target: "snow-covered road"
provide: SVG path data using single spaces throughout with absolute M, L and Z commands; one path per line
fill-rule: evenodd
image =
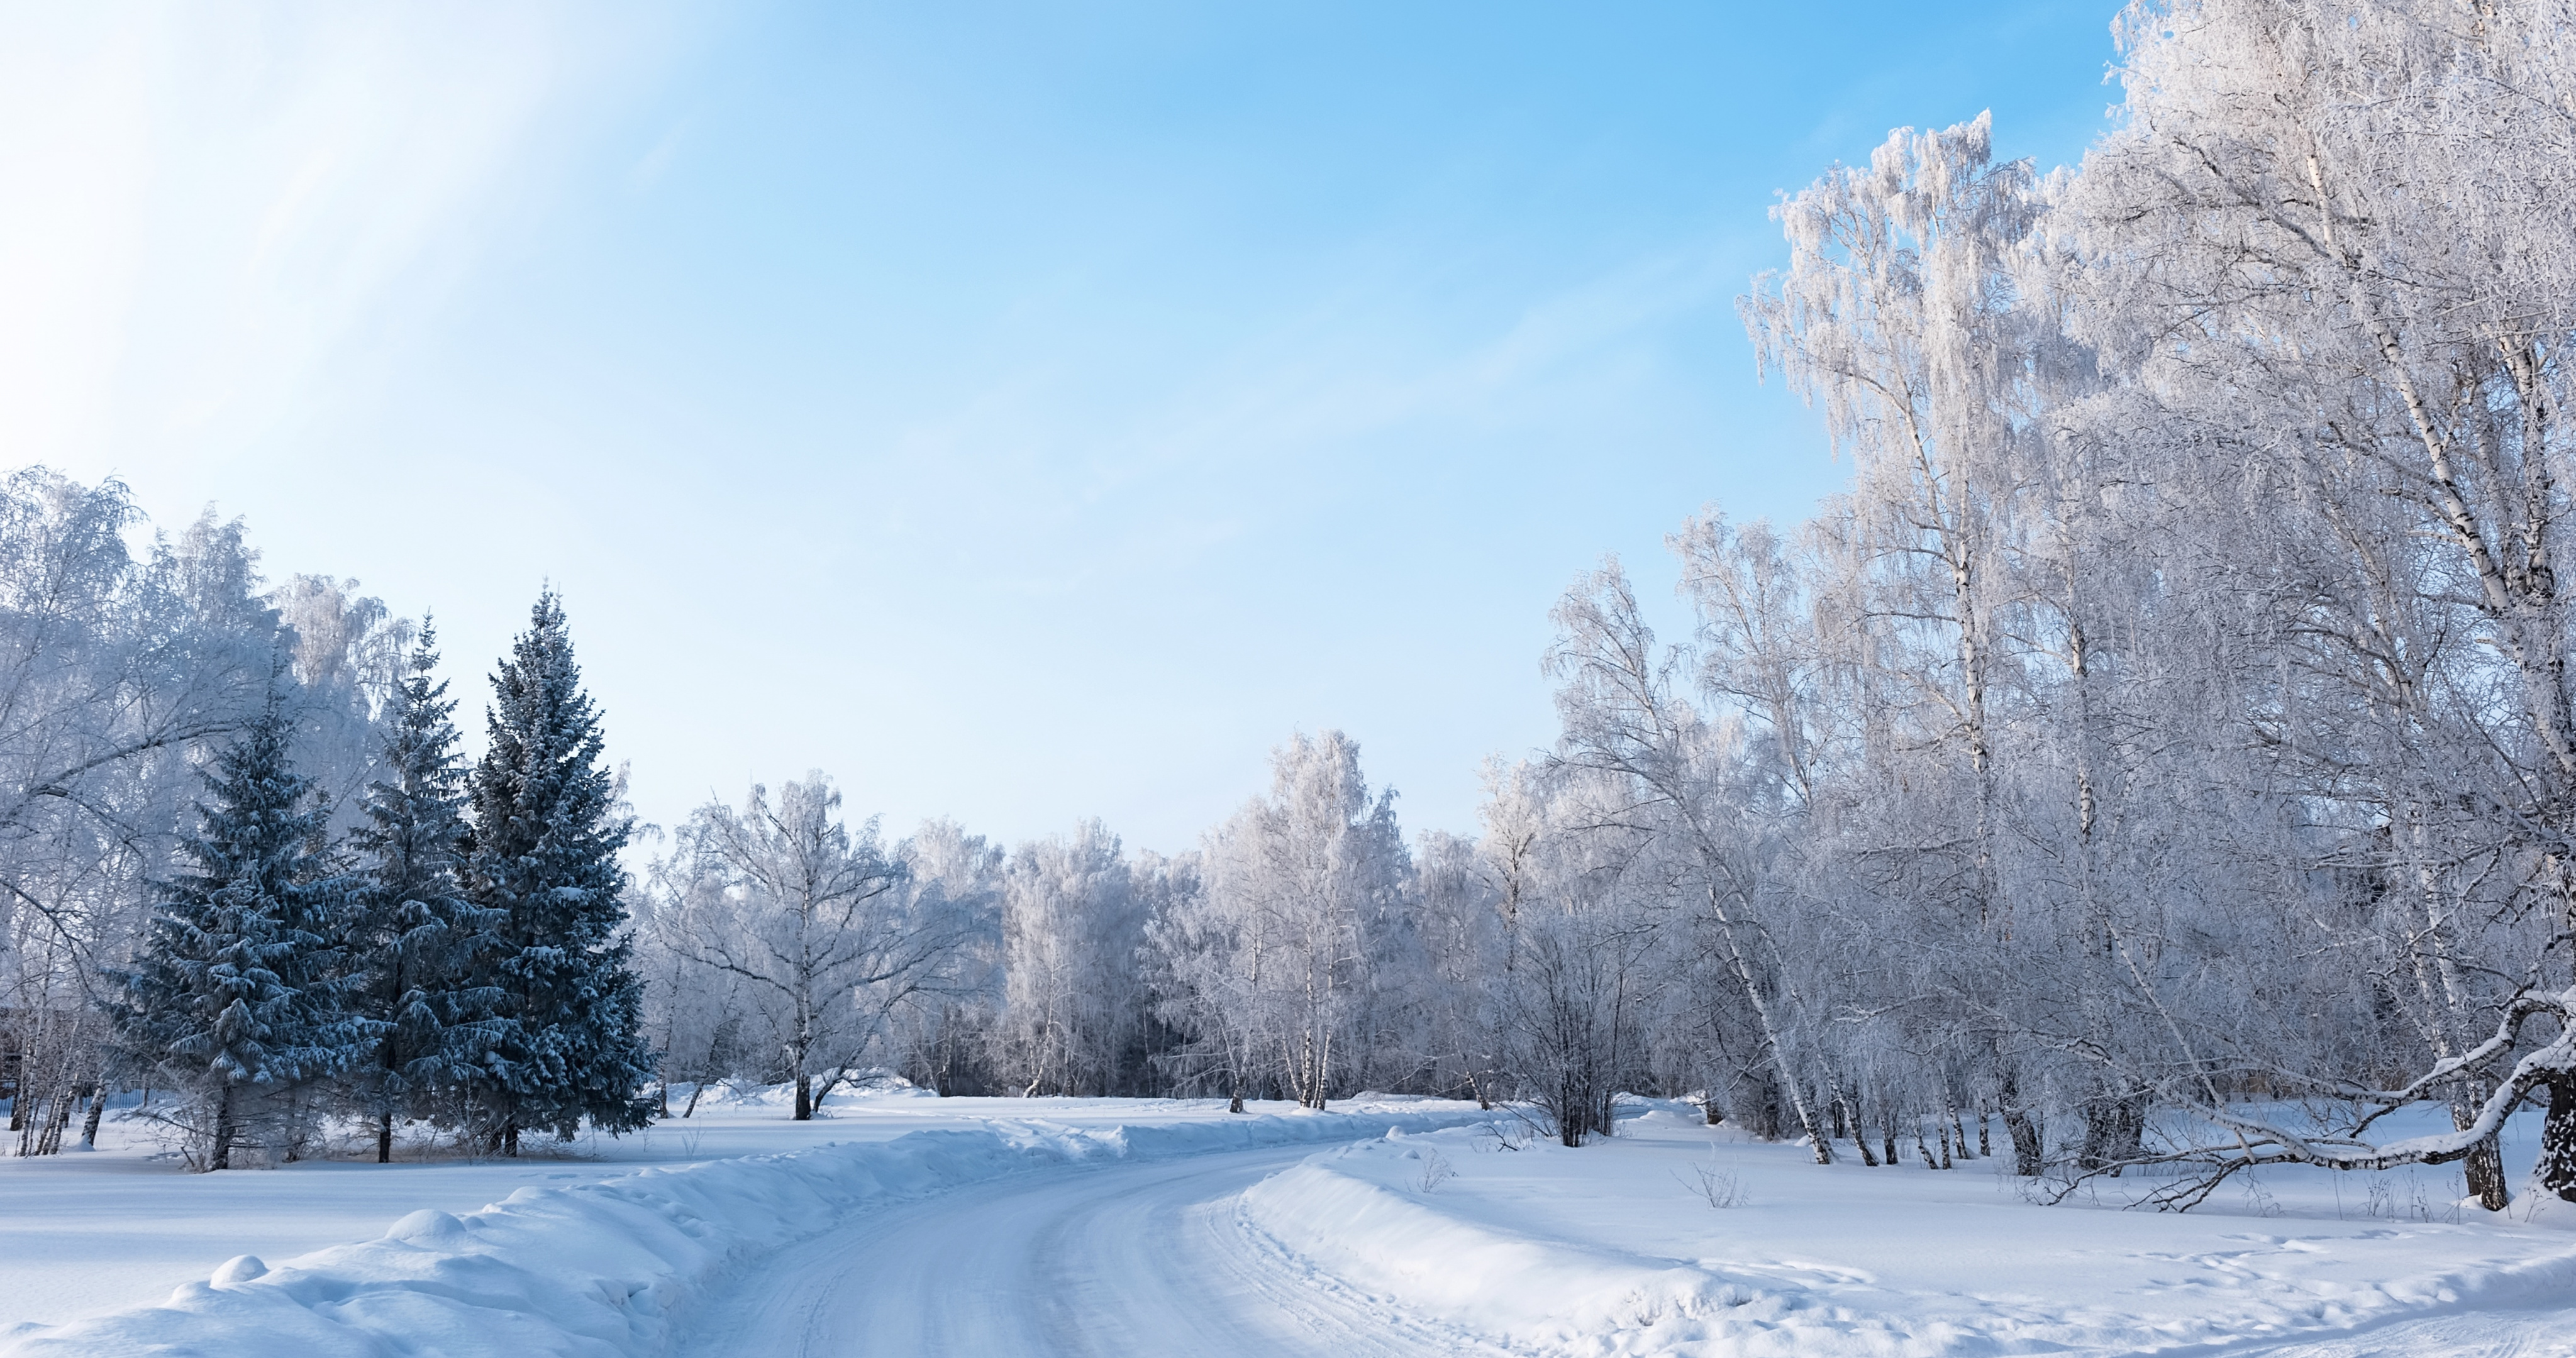
M 2515 1311 L 2502 1313 L 2465 1313 L 2396 1323 L 2354 1335 L 2276 1345 L 2214 1350 L 2222 1358 L 2565 1358 L 2576 1351 L 2576 1311 Z
M 1816 1167 L 1802 1146 L 1755 1142 L 1682 1104 L 1640 1100 L 1616 1136 L 1575 1151 L 1494 1125 L 1472 1105 L 1388 1099 L 1322 1114 L 1280 1108 L 1235 1118 L 1220 1102 L 857 1100 L 824 1123 L 788 1123 L 769 1105 L 556 1158 L 495 1165 L 308 1163 L 268 1174 L 189 1176 L 128 1151 L 0 1164 L 20 1251 L 0 1264 L 0 1352 L 15 1358 L 139 1358 L 180 1348 L 221 1358 L 377 1358 L 390 1351 L 458 1358 L 715 1358 L 735 1354 L 1580 1354 L 1598 1357 L 2201 1353 L 2209 1358 L 2570 1358 L 2576 1350 L 2576 1215 L 2535 1193 L 2495 1218 L 2446 1200 L 2456 1176 L 2400 1170 L 2365 1182 L 2277 1168 L 2188 1216 L 2120 1211 L 2116 1198 L 2035 1207 L 1997 1164 Z M 105 1309 L 65 1316 L 64 1274 L 96 1274 Z M 2533 1128 L 2515 1125 L 2507 1150 L 2524 1155 Z
M 848 1226 L 766 1258 L 741 1284 L 707 1306 L 672 1351 L 687 1358 L 843 1358 L 848 1355 L 1231 1355 L 1468 1355 L 1498 1352 L 1457 1331 L 1431 1327 L 1310 1274 L 1238 1219 L 1238 1195 L 1257 1181 L 1314 1153 L 1310 1145 L 1051 1171 L 967 1187 L 890 1210 L 863 1213 Z
M 848 1225 L 762 1259 L 747 1277 L 706 1303 L 670 1347 L 675 1358 L 857 1358 L 864 1355 L 982 1355 L 1269 1358 L 1273 1355 L 1488 1355 L 1507 1350 L 1318 1274 L 1312 1264 L 1286 1253 L 1240 1211 L 1244 1190 L 1316 1153 L 1308 1144 L 1133 1163 L 1059 1167 L 968 1186 L 896 1207 L 859 1213 Z M 2576 1350 L 2576 1311 L 2505 1307 L 2399 1319 L 2347 1333 L 2290 1340 L 2249 1338 L 2181 1346 L 2233 1358 L 2561 1358 Z M 2078 1345 L 2080 1352 L 2112 1353 L 2119 1348 Z

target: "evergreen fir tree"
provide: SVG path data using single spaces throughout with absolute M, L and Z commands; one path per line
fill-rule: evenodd
M 392 703 L 381 756 L 383 776 L 368 787 L 364 822 L 350 837 L 362 860 L 345 931 L 352 971 L 349 1008 L 365 1025 L 370 1051 L 348 1072 L 345 1101 L 376 1124 L 378 1163 L 390 1162 L 393 1122 L 398 1117 L 455 1118 L 454 1094 L 473 1082 L 477 1061 L 495 1040 L 501 989 L 471 974 L 475 959 L 489 955 L 500 913 L 475 906 L 462 896 L 464 771 L 445 681 L 432 679 L 437 662 L 434 625 L 425 622 Z
M 529 628 L 493 677 L 496 704 L 487 710 L 490 745 L 472 778 L 468 894 L 501 921 L 481 963 L 500 994 L 498 1040 L 484 1056 L 474 1089 L 478 1120 L 497 1148 L 515 1154 L 520 1131 L 543 1128 L 569 1138 L 585 1116 L 612 1134 L 647 1125 L 651 1103 L 640 1095 L 654 1063 L 640 1032 L 642 985 L 629 966 L 630 941 L 621 931 L 626 878 L 616 856 L 630 833 L 601 760 L 603 738 L 596 710 L 581 686 L 559 599 L 550 589 L 535 603 Z
M 233 1150 L 295 1089 L 346 1067 L 363 1039 L 341 1006 L 343 983 L 331 932 L 350 888 L 347 879 L 330 872 L 322 836 L 327 814 L 313 805 L 310 782 L 294 773 L 288 754 L 292 726 L 274 689 L 266 709 L 202 774 L 211 800 L 199 803 L 200 832 L 181 846 L 197 869 L 164 885 L 132 969 L 116 974 L 122 990 L 112 1006 L 120 1047 L 186 1096 L 206 1143 L 206 1169 L 229 1169 Z

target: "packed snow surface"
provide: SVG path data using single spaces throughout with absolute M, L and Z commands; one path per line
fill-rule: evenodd
M 1312 1148 L 1289 1147 L 1222 1153 L 1160 1163 L 1122 1164 L 971 1186 L 864 1219 L 771 1256 L 684 1327 L 671 1351 L 702 1358 L 841 1358 L 846 1355 L 1096 1355 L 1100 1358 L 1288 1358 L 1490 1354 L 1499 1350 L 1457 1326 L 1421 1320 L 1404 1307 L 1345 1288 L 1280 1250 L 1236 1211 L 1243 1190 L 1305 1158 Z
M 41 1312 L 0 1333 L 0 1355 L 15 1358 L 184 1351 L 200 1355 L 629 1355 L 667 1352 L 671 1320 L 755 1258 L 879 1208 L 967 1184 L 1070 1166 L 1355 1139 L 1397 1128 L 1432 1129 L 1474 1117 L 1472 1106 L 1408 1099 L 1355 1101 L 1324 1115 L 1265 1106 L 1254 1117 L 1229 1117 L 1219 1103 L 1133 1100 L 943 1100 L 851 1099 L 818 1123 L 783 1123 L 776 1109 L 700 1112 L 712 1122 L 591 1148 L 598 1159 L 473 1166 L 306 1164 L 271 1173 L 191 1175 L 134 1155 L 9 1162 L 7 1188 L 51 1189 L 45 1229 L 13 1235 L 34 1267 L 0 1270 L 11 1309 L 33 1308 L 69 1259 L 116 1278 L 127 1306 L 49 1326 Z M 196 1261 L 182 1278 L 158 1277 L 167 1300 L 136 1306 L 145 1280 L 189 1252 Z M 237 1251 L 253 1238 L 292 1242 L 263 1255 Z M 805 1147 L 767 1155 L 742 1152 L 800 1141 Z
M 2266 1171 L 2187 1215 L 2118 1210 L 2134 1179 L 2057 1206 L 2035 1205 L 1996 1161 L 1817 1168 L 1802 1146 L 1756 1144 L 1678 1104 L 1640 1104 L 1615 1137 L 1572 1151 L 1452 1103 L 1369 1099 L 1328 1115 L 1141 1100 L 835 1099 L 827 1119 L 796 1125 L 762 1096 L 711 1099 L 691 1121 L 522 1163 L 303 1164 L 276 1171 L 190 1176 L 132 1150 L 0 1164 L 17 1250 L 0 1272 L 0 1355 L 243 1354 L 1209 1354 L 1888 1355 L 2206 1353 L 2287 1358 L 2576 1352 L 2576 1236 L 2532 1194 L 2501 1218 L 2456 1203 L 2457 1171 Z M 2508 1162 L 2528 1163 L 2528 1122 L 2516 1123 Z

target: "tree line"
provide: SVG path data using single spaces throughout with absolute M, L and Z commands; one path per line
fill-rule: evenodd
M 143 899 L 183 903 L 237 851 L 216 817 L 283 711 L 331 832 L 274 827 L 309 863 L 279 873 L 330 898 L 332 918 L 431 918 L 471 963 L 436 1040 L 557 1091 L 590 1049 L 502 1031 L 575 955 L 633 983 L 636 1055 L 579 1095 L 588 1117 L 684 1116 L 712 1080 L 788 1083 L 802 1117 L 844 1085 L 893 1073 L 943 1093 L 1189 1095 L 1323 1104 L 1366 1088 L 1513 1101 L 1571 1145 L 1614 1132 L 1621 1091 L 1696 1095 L 1719 1117 L 1833 1160 L 1946 1167 L 1992 1155 L 2055 1191 L 2125 1173 L 2146 1201 L 2187 1208 L 2251 1165 L 2456 1163 L 2490 1209 L 2512 1197 L 2496 1133 L 2515 1108 L 2546 1107 L 2537 1186 L 2576 1198 L 2576 692 L 2564 595 L 2569 337 L 2576 332 L 2576 6 L 2451 0 L 2167 0 L 2121 17 L 2123 107 L 2077 168 L 1997 159 L 1988 120 L 1891 138 L 1778 205 L 1788 258 L 1739 304 L 1762 364 L 1818 407 L 1850 477 L 1808 522 L 1783 528 L 1703 510 L 1671 534 L 1687 630 L 1660 638 L 1619 562 L 1585 575 L 1554 610 L 1559 736 L 1547 752 L 1488 765 L 1479 833 L 1408 835 L 1341 732 L 1295 736 L 1274 753 L 1271 786 L 1177 855 L 1129 851 L 1105 825 L 1007 847 L 944 820 L 891 840 L 818 774 L 702 808 L 615 877 L 619 813 L 591 742 L 583 835 L 505 851 L 491 835 L 531 833 L 475 766 L 457 820 L 453 895 L 386 885 L 401 834 L 372 827 L 408 698 L 383 610 L 313 576 L 261 594 L 237 527 L 211 521 L 130 555 L 123 492 L 26 472 L 9 484 L 1 843 L 20 1109 L 63 1108 L 131 1051 Z M 350 1115 L 423 1117 L 479 1135 L 564 1126 L 568 1106 L 424 1066 L 422 1104 L 349 1062 L 327 1081 Z M 332 1051 L 400 1033 L 345 926 L 311 927 Z M 527 913 L 579 862 L 583 930 Z M 2385 1118 L 2429 1100 L 2450 1129 L 2392 1140 Z M 205 817 L 186 806 L 199 765 L 213 772 Z

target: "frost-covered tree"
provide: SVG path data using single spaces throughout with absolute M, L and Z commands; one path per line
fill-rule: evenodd
M 329 828 L 334 835 L 349 835 L 365 821 L 364 799 L 378 775 L 386 724 L 393 717 L 409 654 L 416 640 L 414 624 L 393 615 L 382 600 L 357 594 L 358 580 L 298 573 L 264 595 L 291 641 L 287 649 L 297 697 L 299 764 L 333 813 Z
M 904 1075 L 942 1094 L 992 1092 L 998 1088 L 990 1068 L 991 1038 L 1003 1000 L 1003 909 L 1007 856 L 1002 848 L 948 820 L 928 821 L 895 847 L 917 908 L 945 918 L 950 940 L 937 971 L 938 983 L 921 987 L 887 1010 L 890 1039 Z
M 47 1153 L 61 1145 L 80 1099 L 90 1100 L 81 1136 L 94 1138 L 105 1086 L 120 1077 L 93 999 L 141 937 L 153 877 L 165 875 L 197 818 L 191 804 L 200 761 L 260 712 L 268 699 L 279 620 L 260 596 L 256 560 L 239 526 L 204 517 L 174 536 L 153 533 L 139 552 L 128 544 L 145 524 L 120 483 L 85 484 L 31 467 L 0 480 L 0 991 L 0 1048 L 18 1051 L 10 1122 L 25 1153 Z
M 2000 1113 L 2018 1170 L 2070 1180 L 2177 1162 L 2194 1168 L 2146 1197 L 2184 1207 L 2245 1165 L 2292 1159 L 2352 1168 L 2459 1159 L 2488 1207 L 2507 1200 L 2494 1131 L 2511 1107 L 2549 1091 L 2540 1185 L 2576 1194 L 2576 1081 L 2566 1040 L 2570 759 L 2561 391 L 2576 255 L 2563 224 L 2571 19 L 2567 6 L 2182 0 L 2134 5 L 2123 19 L 2127 113 L 2078 169 L 2046 177 L 1992 156 L 1989 124 L 1894 134 L 1865 167 L 1836 168 L 1780 208 L 1791 259 L 1743 307 L 1763 358 L 1818 404 L 1854 476 L 1803 531 L 1781 535 L 1703 515 L 1675 539 L 1699 630 L 1683 651 L 1654 651 L 1622 590 L 1587 580 L 1560 613 L 1567 721 L 1559 764 L 1637 791 L 1579 837 L 1601 861 L 1650 862 L 1679 845 L 1668 904 L 1721 880 L 1724 907 L 1672 914 L 1664 963 L 1709 1002 L 1650 1020 L 1658 1079 L 1687 1078 L 1685 1052 L 1757 1049 L 1813 1142 L 1943 1165 L 1990 1149 L 1984 1121 Z M 2454 1133 L 2384 1144 L 2370 1123 L 2419 1096 L 2449 1102 Z M 2318 1125 L 2265 1122 L 2246 1100 L 2293 1091 L 2345 1112 Z
M 1323 1108 L 1344 1068 L 1358 1063 L 1352 1035 L 1372 1031 L 1379 976 L 1375 965 L 1397 941 L 1412 864 L 1395 821 L 1392 790 L 1372 793 L 1360 774 L 1357 745 L 1337 730 L 1318 737 L 1299 735 L 1273 753 L 1271 788 L 1210 835 L 1203 853 L 1203 888 L 1162 922 L 1157 943 L 1172 981 L 1165 1014 L 1196 1034 L 1203 1072 L 1223 1081 L 1236 1109 L 1257 1086 L 1274 1083 L 1305 1106 Z
M 532 608 L 530 624 L 493 676 L 488 748 L 469 779 L 471 826 L 465 895 L 497 920 L 489 942 L 472 964 L 474 981 L 501 992 L 489 1019 L 492 1037 L 468 1090 L 474 1124 L 496 1148 L 515 1154 L 522 1131 L 547 1130 L 569 1138 L 585 1120 L 614 1134 L 646 1125 L 652 1104 L 640 1095 L 651 1074 L 652 1056 L 641 1035 L 641 983 L 628 964 L 633 945 L 624 930 L 627 878 L 617 858 L 631 831 L 602 758 L 604 739 L 596 709 L 581 683 L 559 598 L 547 590 Z
M 960 922 L 940 894 L 913 891 L 904 860 L 880 846 L 874 820 L 853 833 L 837 813 L 842 799 L 820 771 L 784 785 L 775 799 L 755 785 L 740 812 L 716 802 L 700 810 L 680 834 L 684 901 L 671 914 L 673 946 L 698 967 L 739 983 L 741 1003 L 777 1054 L 778 1069 L 794 1088 L 793 1118 L 809 1120 L 817 1104 L 865 1065 L 885 1057 L 892 1014 L 946 985 L 961 937 Z
M 425 621 L 389 705 L 377 776 L 363 795 L 363 820 L 350 837 L 358 861 L 341 935 L 349 952 L 348 1012 L 365 1024 L 368 1049 L 343 1078 L 343 1100 L 374 1124 L 378 1162 L 389 1162 L 396 1118 L 457 1118 L 456 1093 L 474 1080 L 484 1048 L 492 1041 L 503 991 L 474 965 L 492 954 L 502 917 L 465 900 L 461 876 L 466 835 L 464 769 L 445 680 L 436 679 L 435 629 Z
M 21 860 L 54 861 L 41 841 L 72 821 L 117 842 L 174 829 L 191 781 L 181 757 L 240 729 L 261 711 L 268 697 L 276 617 L 257 597 L 256 555 L 245 545 L 240 526 L 202 518 L 175 542 L 162 538 L 141 561 L 129 551 L 123 534 L 141 520 L 124 485 L 111 481 L 87 487 L 39 467 L 13 472 L 0 487 L 0 899 L 9 908 L 54 913 L 56 902 L 10 875 Z
M 185 1099 L 184 1112 L 207 1170 L 229 1169 L 238 1143 L 272 1144 L 283 1116 L 280 1101 L 305 1084 L 345 1069 L 362 1052 L 363 1032 L 344 1012 L 340 954 L 330 939 L 352 885 L 315 852 L 322 815 L 312 807 L 311 784 L 293 771 L 288 745 L 293 730 L 280 701 L 273 699 L 262 715 L 218 755 L 206 775 L 200 830 L 182 846 L 194 869 L 168 883 L 131 968 L 124 971 L 114 1013 L 120 1047 Z
M 1592 814 L 1606 834 L 1644 835 L 1675 863 L 1673 887 L 1708 940 L 1714 975 L 1751 1016 L 1769 1086 L 1783 1096 L 1820 1163 L 1830 1163 L 1831 1150 L 1809 1094 L 1814 1076 L 1799 1047 L 1801 996 L 1783 973 L 1763 918 L 1772 880 L 1765 874 L 1758 828 L 1748 824 L 1741 772 L 1745 745 L 1737 728 L 1714 724 L 1675 686 L 1687 656 L 1662 646 L 1645 623 L 1624 574 L 1614 562 L 1587 577 L 1560 604 L 1555 615 L 1562 634 L 1548 664 L 1563 681 L 1558 703 L 1564 729 L 1555 763 L 1599 790 L 1600 807 Z
M 2565 832 L 2576 771 L 2576 698 L 2568 684 L 2560 420 L 2567 376 L 2556 357 L 2576 321 L 2576 253 L 2564 228 L 2567 104 L 2576 83 L 2565 5 L 2181 3 L 2136 8 L 2125 18 L 2127 115 L 2074 181 L 2068 213 L 2087 267 L 2076 314 L 2127 381 L 2125 416 L 2172 466 L 2211 465 L 2220 475 L 2172 479 L 2222 526 L 2255 503 L 2264 511 L 2211 609 L 2241 631 L 2261 627 L 2294 667 L 2254 691 L 2249 724 L 2335 828 L 2316 865 L 2341 870 L 2372 913 L 2346 922 L 2352 941 L 2375 939 L 2387 967 L 2375 981 L 2414 1016 L 2411 1035 L 2370 1028 L 2379 1061 L 2409 1048 L 2436 1073 L 2404 1089 L 2448 1094 L 2457 1135 L 2408 1148 L 2318 1146 L 2274 1127 L 2248 1131 L 2264 1156 L 2362 1165 L 2466 1155 L 2480 1196 L 2503 1205 L 2491 1134 L 2502 1111 L 2543 1085 L 2552 1091 L 2540 1180 L 2549 1191 L 2576 1195 L 2576 1084 L 2565 1049 L 2541 1042 L 2509 1071 L 2494 1060 L 2517 1042 L 2477 1038 L 2570 1008 L 2563 966 L 2497 925 L 2565 912 Z M 2223 1085 L 2177 1081 L 2165 1094 L 2226 1120 Z M 2185 1058 L 2198 1074 L 2225 1063 L 2214 1046 Z
M 1004 999 L 995 1034 L 998 1074 L 1024 1094 L 1129 1094 L 1140 1092 L 1149 1004 L 1140 958 L 1149 905 L 1117 837 L 1097 820 L 1083 822 L 1071 837 L 1026 843 L 1013 855 L 1005 877 L 1003 928 Z
M 691 1117 L 706 1086 L 733 1073 L 744 1013 L 741 981 L 702 962 L 691 940 L 708 926 L 693 918 L 694 913 L 722 906 L 710 893 L 688 891 L 680 882 L 686 868 L 685 860 L 661 859 L 652 865 L 647 889 L 639 894 L 633 913 L 636 936 L 635 967 L 645 986 L 641 1030 L 655 1055 L 657 1115 L 672 1117 L 671 1084 L 691 1086 L 676 1116 Z
M 1432 830 L 1421 837 L 1416 858 L 1414 917 L 1423 948 L 1423 973 L 1411 981 L 1422 1011 L 1422 1056 L 1429 1085 L 1440 1092 L 1466 1095 L 1489 1107 L 1512 1089 L 1505 1050 L 1506 1002 L 1517 970 L 1517 914 L 1526 890 L 1529 839 L 1489 820 L 1489 834 L 1483 841 Z

